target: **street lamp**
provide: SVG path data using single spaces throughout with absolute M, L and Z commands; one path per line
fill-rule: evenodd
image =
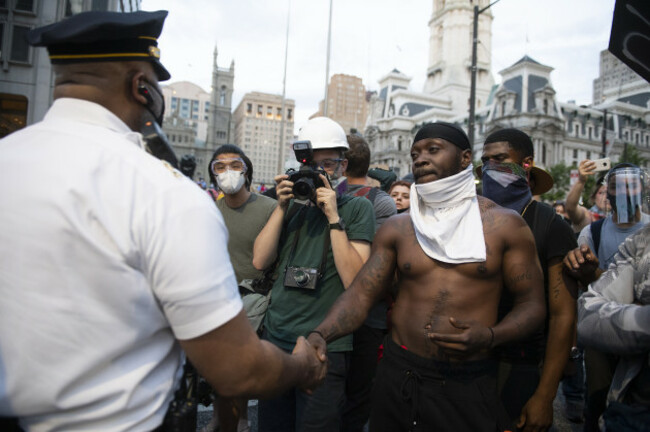
M 471 80 L 470 95 L 470 103 L 468 127 L 468 135 L 470 143 L 473 148 L 474 140 L 475 114 L 476 82 L 477 66 L 477 43 L 478 21 L 479 15 L 501 0 L 495 0 L 487 6 L 481 9 L 480 10 L 478 4 L 474 5 L 473 26 L 472 49 Z

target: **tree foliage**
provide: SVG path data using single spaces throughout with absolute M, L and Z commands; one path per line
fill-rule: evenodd
M 570 187 L 570 171 L 576 167 L 566 165 L 564 161 L 550 167 L 548 170 L 554 181 L 553 188 L 540 197 L 545 201 L 552 201 L 565 200 L 565 199 Z
M 640 167 L 643 167 L 648 161 L 646 158 L 642 157 L 637 147 L 631 144 L 626 143 L 624 146 L 624 151 L 617 163 L 631 163 Z

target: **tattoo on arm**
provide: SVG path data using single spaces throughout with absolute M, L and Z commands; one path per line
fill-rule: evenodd
M 329 342 L 350 333 L 362 324 L 368 311 L 378 297 L 389 287 L 393 280 L 395 265 L 394 255 L 381 249 L 372 254 L 351 285 L 336 301 L 325 319 L 319 328 Z

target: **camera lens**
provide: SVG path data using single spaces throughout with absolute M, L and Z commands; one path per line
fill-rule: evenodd
M 297 270 L 294 274 L 294 279 L 299 286 L 303 286 L 307 284 L 309 281 L 309 276 L 306 271 L 301 270 Z
M 296 199 L 305 200 L 311 198 L 315 189 L 313 180 L 311 178 L 303 177 L 295 181 L 292 191 Z

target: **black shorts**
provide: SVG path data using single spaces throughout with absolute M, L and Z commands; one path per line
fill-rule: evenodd
M 497 362 L 492 360 L 473 361 L 459 364 L 437 361 L 420 357 L 397 345 L 389 336 L 384 343 L 384 355 L 378 366 L 375 385 L 373 390 L 370 423 L 370 432 L 432 431 L 441 432 L 457 432 L 461 431 L 482 432 L 513 430 L 497 394 L 496 381 Z

